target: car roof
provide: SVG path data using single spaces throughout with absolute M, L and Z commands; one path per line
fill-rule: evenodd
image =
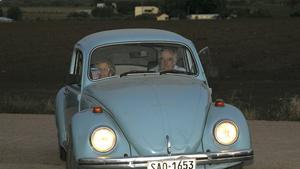
M 91 50 L 98 46 L 125 42 L 154 42 L 152 41 L 159 42 L 179 42 L 187 45 L 191 45 L 191 41 L 176 33 L 168 31 L 156 29 L 141 29 L 135 28 L 137 29 L 120 29 L 104 31 L 92 34 L 85 37 L 78 41 L 77 45 L 81 46 L 84 50 L 92 51 Z

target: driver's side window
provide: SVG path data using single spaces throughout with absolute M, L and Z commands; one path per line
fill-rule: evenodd
M 75 79 L 75 84 L 79 85 L 80 87 L 81 83 L 82 75 L 83 59 L 82 52 L 80 50 L 76 50 L 76 53 L 74 63 L 73 76 Z

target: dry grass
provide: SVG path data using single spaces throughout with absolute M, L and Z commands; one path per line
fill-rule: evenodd
M 290 121 L 291 120 L 300 120 L 300 97 L 297 95 L 295 96 L 291 98 L 290 97 L 289 106 L 289 110 L 288 112 Z
M 0 112 L 3 113 L 28 113 L 45 114 L 49 114 L 53 113 L 55 109 L 54 103 L 54 99 L 52 96 L 38 95 L 36 92 L 35 94 L 31 93 L 23 93 L 15 94 L 17 93 L 5 92 L 7 93 L 2 93 L 0 97 Z
M 252 100 L 250 96 L 248 100 L 249 101 L 242 101 L 240 98 L 236 97 L 234 93 L 233 94 L 229 99 L 228 102 L 240 108 L 243 113 L 248 120 L 280 120 L 299 121 L 300 119 L 300 97 L 297 95 L 287 98 L 281 98 L 273 100 L 273 102 L 265 106 L 268 108 L 267 111 L 259 110 L 257 110 L 255 105 Z
M 248 120 L 288 120 L 295 121 L 300 120 L 300 96 L 296 95 L 289 97 L 274 99 L 273 101 L 266 105 L 267 109 L 266 111 L 259 109 L 256 108 L 253 97 L 250 94 L 247 98 L 242 99 L 241 96 L 243 94 L 241 90 L 233 90 L 231 96 L 227 98 L 227 102 L 238 107 L 243 113 Z
M 300 99 L 298 95 L 295 95 L 295 96 L 283 98 L 281 98 L 274 100 L 272 104 L 269 107 L 269 109 L 267 113 L 266 114 L 266 119 L 273 120 L 300 120 Z
M 227 102 L 239 108 L 242 112 L 246 118 L 246 119 L 250 120 L 254 120 L 257 119 L 257 115 L 256 114 L 257 112 L 255 106 L 252 101 L 252 96 L 249 96 L 247 99 L 247 101 L 242 101 L 239 96 L 241 93 L 241 91 L 239 90 L 233 90 L 232 94 L 231 95 L 227 100 Z

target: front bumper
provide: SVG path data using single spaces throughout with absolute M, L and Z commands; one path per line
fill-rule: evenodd
M 79 159 L 78 164 L 80 168 L 89 168 L 106 169 L 125 168 L 123 169 L 130 168 L 138 168 L 147 167 L 147 163 L 150 161 L 165 161 L 169 160 L 192 159 L 196 159 L 197 165 L 212 164 L 224 163 L 237 162 L 242 162 L 254 159 L 253 158 L 253 150 L 249 149 L 251 150 L 231 151 L 211 153 L 188 154 L 177 155 L 163 156 L 138 157 L 120 158 L 87 158 Z

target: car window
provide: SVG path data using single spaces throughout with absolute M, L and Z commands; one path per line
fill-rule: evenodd
M 81 83 L 82 76 L 82 72 L 83 60 L 82 53 L 79 49 L 78 51 L 77 49 L 76 54 L 74 69 L 74 74 L 76 78 L 76 84 L 80 85 Z
M 188 62 L 186 66 L 187 68 L 188 66 L 189 71 L 193 73 L 196 73 L 196 68 L 194 62 L 194 61 L 190 52 L 186 49 L 186 56 L 187 54 L 186 61 Z
M 140 43 L 136 43 L 132 44 L 125 44 L 102 47 L 95 49 L 91 55 L 90 60 L 90 70 L 89 75 L 92 80 L 96 80 L 102 78 L 119 75 L 121 75 L 127 72 L 155 72 L 174 71 L 181 72 L 189 74 L 196 74 L 195 64 L 189 51 L 185 46 L 174 44 Z

